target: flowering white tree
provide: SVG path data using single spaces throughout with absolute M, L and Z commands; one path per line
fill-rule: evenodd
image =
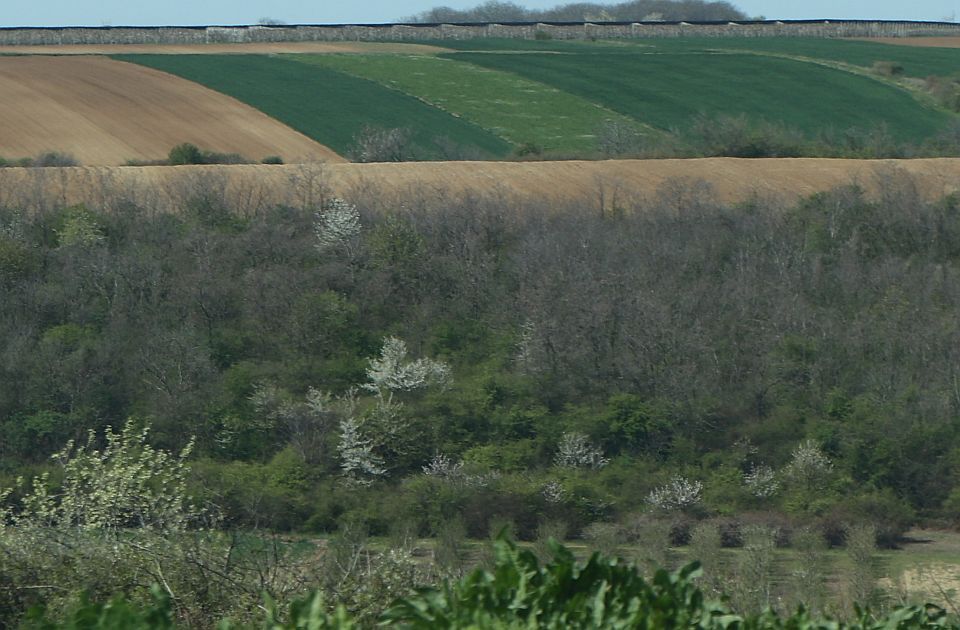
M 541 494 L 548 503 L 557 504 L 562 503 L 568 499 L 568 494 L 562 483 L 555 480 L 551 480 L 544 484 L 541 489 Z
M 752 468 L 748 473 L 744 474 L 744 484 L 750 493 L 754 496 L 761 499 L 766 499 L 774 496 L 780 490 L 780 483 L 775 470 L 769 466 L 759 465 Z
M 357 419 L 351 416 L 346 418 L 340 422 L 340 441 L 338 448 L 341 461 L 341 469 L 345 478 L 350 482 L 360 485 L 369 485 L 375 479 L 382 476 L 386 473 L 382 459 L 374 453 L 371 441 L 362 434 L 360 423 Z
M 800 443 L 793 451 L 791 460 L 784 469 L 784 475 L 791 484 L 808 489 L 813 489 L 822 485 L 833 471 L 833 465 L 829 458 L 823 453 L 820 447 L 814 440 L 809 439 Z
M 379 394 L 385 391 L 410 391 L 433 385 L 444 387 L 448 386 L 452 380 L 450 368 L 445 362 L 424 358 L 413 361 L 407 361 L 407 345 L 403 340 L 393 337 L 386 337 L 384 341 L 379 358 L 370 359 L 366 374 L 370 382 L 363 386 L 366 390 Z
M 422 467 L 423 473 L 428 476 L 443 478 L 447 478 L 459 475 L 462 471 L 463 466 L 463 462 L 454 462 L 448 455 L 437 453 L 427 465 Z
M 588 436 L 579 432 L 568 432 L 563 434 L 554 459 L 555 464 L 562 468 L 589 468 L 598 469 L 604 467 L 610 460 L 604 456 L 602 450 L 590 442 Z
M 689 508 L 700 503 L 703 486 L 702 482 L 696 480 L 692 481 L 682 476 L 676 475 L 668 483 L 653 490 L 647 497 L 647 502 L 655 508 L 666 511 L 677 511 Z
M 339 198 L 332 198 L 320 210 L 315 213 L 314 228 L 317 249 L 322 252 L 347 244 L 361 232 L 361 226 L 359 212 L 355 206 Z

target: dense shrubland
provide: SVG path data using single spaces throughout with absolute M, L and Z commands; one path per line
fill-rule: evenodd
M 761 200 L 725 208 L 694 182 L 675 181 L 648 199 L 621 200 L 622 207 L 598 211 L 594 200 L 547 207 L 494 194 L 487 198 L 422 193 L 395 200 L 368 189 L 340 201 L 322 193 L 303 195 L 303 207 L 228 209 L 212 181 L 184 192 L 175 208 L 113 200 L 108 207 L 0 209 L 0 488 L 7 487 L 0 606 L 13 615 L 49 595 L 67 607 L 81 583 L 100 601 L 117 591 L 144 602 L 150 584 L 166 582 L 181 616 L 192 624 L 254 607 L 264 590 L 283 602 L 317 584 L 361 619 L 372 619 L 408 587 L 463 575 L 470 562 L 462 543 L 506 526 L 543 553 L 548 536 L 582 537 L 594 548 L 631 555 L 644 566 L 668 563 L 666 545 L 690 545 L 712 574 L 756 586 L 730 594 L 740 610 L 780 602 L 769 570 L 772 549 L 787 545 L 816 559 L 828 543 L 868 556 L 874 544 L 891 545 L 917 520 L 954 525 L 960 515 L 958 300 L 960 296 L 960 204 L 952 197 L 927 204 L 909 179 L 890 170 L 872 200 L 852 185 L 785 207 Z M 95 474 L 66 462 L 127 443 L 134 455 L 190 452 L 190 472 L 165 480 L 171 496 L 191 497 L 182 527 L 150 526 L 157 502 L 110 511 L 111 503 L 82 504 Z M 338 536 L 323 561 L 279 538 L 247 534 L 252 530 Z M 424 536 L 435 537 L 434 563 L 413 562 L 408 541 Z M 865 566 L 848 601 L 875 600 L 876 577 Z M 399 554 L 369 553 L 367 535 L 388 537 Z M 111 485 L 146 498 L 159 479 Z M 708 563 L 725 547 L 742 547 L 740 564 Z M 139 428 L 151 426 L 148 450 Z M 125 532 L 143 526 L 143 541 Z M 170 454 L 163 468 L 184 464 Z
M 612 4 L 601 4 L 588 2 L 560 4 L 550 9 L 532 10 L 514 3 L 491 0 L 469 9 L 459 10 L 446 7 L 438 7 L 411 17 L 409 21 L 430 23 L 455 22 L 518 21 L 522 22 L 541 21 L 671 21 L 691 20 L 695 21 L 740 20 L 746 19 L 746 15 L 729 2 L 696 0 L 633 0 Z

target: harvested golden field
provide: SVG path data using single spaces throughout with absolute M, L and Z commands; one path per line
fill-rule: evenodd
M 417 54 L 434 54 L 447 50 L 441 47 L 419 44 L 369 42 L 321 42 L 277 42 L 225 44 L 111 44 L 0 46 L 0 54 L 29 55 L 103 55 L 126 54 L 245 54 L 318 53 Z
M 401 199 L 442 199 L 471 193 L 554 202 L 581 200 L 586 210 L 632 207 L 639 200 L 659 199 L 681 208 L 704 196 L 730 203 L 759 198 L 793 202 L 802 197 L 852 183 L 860 184 L 870 194 L 915 194 L 932 200 L 957 191 L 960 180 L 960 158 L 904 160 L 772 159 L 709 158 L 686 160 L 636 160 L 537 162 L 454 162 L 153 167 L 0 169 L 0 204 L 25 208 L 82 203 L 109 209 L 119 199 L 159 208 L 175 208 L 188 195 L 215 193 L 223 196 L 231 207 L 242 213 L 275 204 L 309 205 L 328 193 L 346 197 L 373 192 L 385 203 Z
M 333 151 L 239 101 L 178 77 L 144 67 L 100 57 L 25 56 L 21 57 L 0 57 L 0 156 L 8 158 L 31 157 L 48 150 L 69 153 L 85 165 L 121 165 L 130 160 L 162 160 L 174 145 L 189 142 L 211 151 L 240 154 L 255 161 L 269 155 L 279 155 L 288 161 L 308 159 L 341 160 Z

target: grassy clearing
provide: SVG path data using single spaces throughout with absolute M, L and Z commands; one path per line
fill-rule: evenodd
M 518 54 L 454 53 L 447 56 L 492 69 L 516 73 L 527 78 L 594 101 L 627 116 L 662 129 L 686 126 L 694 115 L 746 115 L 751 118 L 783 123 L 811 134 L 823 129 L 871 128 L 885 123 L 893 137 L 904 140 L 927 137 L 946 125 L 951 116 L 921 105 L 907 92 L 879 81 L 839 70 L 790 59 L 749 54 L 678 51 L 667 53 L 640 49 L 617 51 L 601 48 L 591 53 L 588 47 L 583 54 L 522 53 Z
M 310 66 L 283 58 L 253 55 L 125 55 L 114 58 L 165 71 L 196 82 L 245 102 L 342 154 L 348 153 L 355 137 L 365 125 L 387 128 L 405 127 L 411 129 L 421 157 L 438 157 L 434 142 L 437 137 L 447 137 L 455 143 L 489 155 L 502 156 L 511 150 L 510 144 L 492 133 L 414 98 L 371 81 L 319 66 Z
M 640 129 L 641 125 L 624 116 L 603 108 L 585 99 L 511 73 L 493 70 L 455 59 L 420 56 L 380 55 L 296 55 L 292 59 L 373 80 L 416 97 L 477 124 L 516 144 L 533 143 L 550 151 L 567 152 L 582 150 L 592 144 L 593 135 L 604 122 L 613 120 Z
M 603 108 L 585 99 L 511 73 L 496 71 L 454 59 L 420 56 L 382 55 L 296 55 L 293 59 L 373 80 L 416 97 L 477 124 L 516 144 L 533 143 L 548 150 L 560 152 L 581 150 L 590 145 L 594 133 L 604 122 L 614 120 L 626 125 L 641 128 L 637 123 L 624 116 Z

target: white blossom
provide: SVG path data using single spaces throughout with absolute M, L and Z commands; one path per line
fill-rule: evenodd
M 422 467 L 423 472 L 425 475 L 443 478 L 452 477 L 461 474 L 463 466 L 462 462 L 454 462 L 446 455 L 437 453 L 427 465 Z
M 381 458 L 373 452 L 372 443 L 362 435 L 359 422 L 354 417 L 348 417 L 340 422 L 340 442 L 338 446 L 338 450 L 341 460 L 341 469 L 345 478 L 349 481 L 361 485 L 369 485 L 373 479 L 383 476 L 386 472 Z
M 752 495 L 761 499 L 766 499 L 772 497 L 779 491 L 780 483 L 777 478 L 776 471 L 768 466 L 760 465 L 753 467 L 750 471 L 744 475 L 744 484 Z
M 603 454 L 601 449 L 590 443 L 587 435 L 579 432 L 569 432 L 563 434 L 554 460 L 556 465 L 563 468 L 589 468 L 598 469 L 603 467 L 610 461 Z
M 339 198 L 333 198 L 319 211 L 315 213 L 314 230 L 317 241 L 316 245 L 317 249 L 323 252 L 348 243 L 361 232 L 361 226 L 359 212 L 355 206 Z
M 805 487 L 811 488 L 821 485 L 833 470 L 833 465 L 829 458 L 824 454 L 817 443 L 813 440 L 805 440 L 794 449 L 791 460 L 784 469 L 784 475 L 791 483 Z
M 563 503 L 568 497 L 568 493 L 562 484 L 557 481 L 549 481 L 542 487 L 541 492 L 545 499 L 549 503 L 556 504 Z
M 701 481 L 692 481 L 682 476 L 676 475 L 668 483 L 653 490 L 647 497 L 647 502 L 654 507 L 666 511 L 678 511 L 694 506 L 700 502 L 703 485 Z
M 407 362 L 407 346 L 403 340 L 393 337 L 386 337 L 379 358 L 370 359 L 367 375 L 370 382 L 363 386 L 369 391 L 380 393 L 384 390 L 397 391 L 410 391 L 433 385 L 446 386 L 452 381 L 450 367 L 444 362 L 423 358 Z

